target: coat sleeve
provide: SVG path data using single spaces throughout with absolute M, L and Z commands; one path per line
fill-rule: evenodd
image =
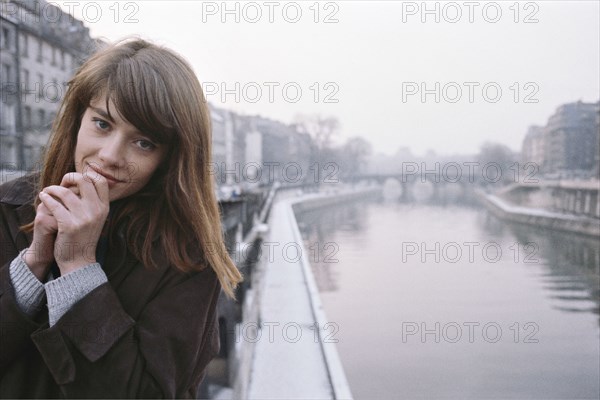
M 194 396 L 206 365 L 217 354 L 219 345 L 216 318 L 216 306 L 220 289 L 220 285 L 213 270 L 206 268 L 162 290 L 147 306 L 136 322 L 124 310 L 115 292 L 108 281 L 93 290 L 71 308 L 55 325 L 38 329 L 31 336 L 56 382 L 66 398 L 104 398 L 109 397 L 132 398 L 181 398 Z
M 17 224 L 12 213 L 6 213 L 4 205 L 0 205 L 0 378 L 15 358 L 22 354 L 27 347 L 31 345 L 30 335 L 42 325 L 34 319 L 34 315 L 29 315 L 22 311 L 16 299 L 10 276 L 10 263 L 18 256 L 19 252 L 17 245 L 13 239 L 9 229 L 9 218 L 13 218 L 10 223 Z
M 17 302 L 10 286 L 9 263 L 5 263 L 0 270 L 0 377 L 3 376 L 6 370 L 15 358 L 24 353 L 26 348 L 31 344 L 30 335 L 42 325 L 22 311 Z

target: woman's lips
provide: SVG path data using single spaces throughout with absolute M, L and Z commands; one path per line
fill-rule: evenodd
M 100 170 L 91 166 L 90 165 L 90 169 L 91 169 L 106 179 L 109 187 L 110 188 L 114 186 L 119 183 L 121 183 L 124 181 L 117 179 L 111 175 L 104 173 Z

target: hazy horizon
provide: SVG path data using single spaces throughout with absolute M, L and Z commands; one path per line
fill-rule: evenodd
M 372 143 L 374 152 L 392 155 L 401 147 L 408 147 L 416 154 L 423 154 L 430 149 L 439 154 L 475 154 L 484 142 L 499 142 L 518 152 L 529 125 L 545 125 L 558 106 L 575 101 L 597 102 L 599 98 L 600 42 L 600 2 L 537 1 L 533 2 L 474 2 L 472 8 L 460 2 L 428 2 L 425 11 L 419 2 L 384 1 L 380 2 L 345 1 L 333 2 L 273 2 L 271 8 L 260 2 L 228 2 L 225 10 L 222 2 L 162 1 L 139 1 L 114 4 L 96 2 L 94 6 L 78 1 L 73 14 L 84 21 L 92 36 L 114 40 L 130 35 L 138 35 L 171 47 L 190 61 L 205 89 L 207 99 L 215 105 L 243 114 L 256 115 L 291 123 L 297 114 L 318 114 L 337 117 L 341 124 L 340 142 L 354 136 L 362 136 Z M 66 2 L 56 2 L 68 11 Z M 423 102 L 421 89 L 428 90 Z

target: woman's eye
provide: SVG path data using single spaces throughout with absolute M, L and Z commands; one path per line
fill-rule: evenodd
M 151 142 L 147 140 L 139 140 L 138 139 L 137 144 L 142 150 L 151 150 L 155 148 L 156 146 Z
M 105 121 L 100 119 L 93 119 L 93 121 L 98 128 L 102 130 L 104 130 L 108 129 L 110 125 Z

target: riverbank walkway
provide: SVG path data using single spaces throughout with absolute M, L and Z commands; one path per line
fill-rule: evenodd
M 514 222 L 527 224 L 550 229 L 572 232 L 596 237 L 600 237 L 600 220 L 597 218 L 592 218 L 585 215 L 576 215 L 565 213 L 556 212 L 544 209 L 515 205 L 500 197 L 492 194 L 479 193 L 480 197 L 485 205 L 495 214 L 501 218 Z
M 269 230 L 263 242 L 270 242 L 275 251 L 268 255 L 263 254 L 262 274 L 258 291 L 260 298 L 255 302 L 258 312 L 260 339 L 255 343 L 249 376 L 247 399 L 353 399 L 334 341 L 324 339 L 331 335 L 331 330 L 324 330 L 328 321 L 322 306 L 309 261 L 309 254 L 305 249 L 294 213 L 294 208 L 321 207 L 373 193 L 373 189 L 362 189 L 310 194 L 280 193 L 274 202 L 268 222 Z

